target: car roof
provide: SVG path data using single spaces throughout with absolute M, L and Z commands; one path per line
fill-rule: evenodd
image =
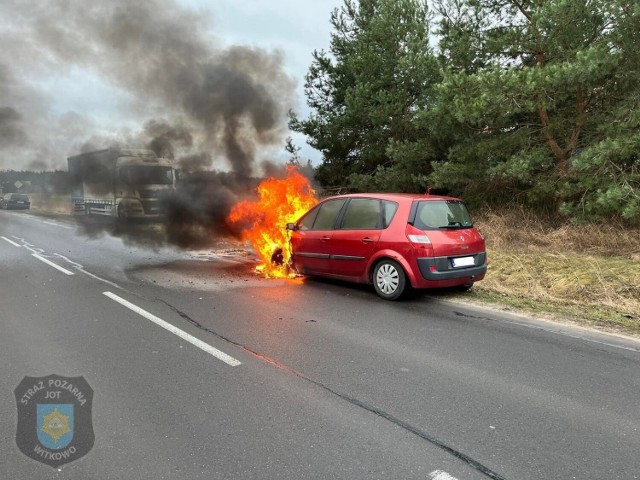
M 420 194 L 392 193 L 356 193 L 352 194 L 346 194 L 329 197 L 323 200 L 342 198 L 374 198 L 392 201 L 411 201 L 415 200 L 428 201 L 462 201 L 461 199 L 453 197 L 436 195 Z

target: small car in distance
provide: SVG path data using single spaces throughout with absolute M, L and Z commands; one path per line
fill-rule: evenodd
M 484 238 L 474 226 L 463 200 L 451 197 L 427 195 L 361 193 L 327 198 L 311 209 L 294 224 L 286 225 L 290 232 L 291 266 L 298 274 L 328 277 L 360 283 L 372 284 L 377 294 L 384 299 L 397 300 L 411 287 L 417 289 L 456 287 L 465 290 L 484 277 L 487 270 L 487 257 Z
M 0 208 L 5 209 L 30 209 L 30 200 L 28 195 L 24 194 L 12 193 L 8 193 L 3 196 L 0 200 Z

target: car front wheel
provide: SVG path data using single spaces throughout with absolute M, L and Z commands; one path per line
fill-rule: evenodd
M 377 264 L 373 273 L 373 283 L 376 293 L 382 298 L 388 300 L 395 300 L 401 297 L 405 291 L 407 286 L 407 281 L 406 276 L 401 266 L 395 261 L 388 259 L 384 259 Z

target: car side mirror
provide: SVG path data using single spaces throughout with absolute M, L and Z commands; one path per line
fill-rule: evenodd
M 294 223 L 287 223 L 286 226 L 286 230 L 295 231 L 296 229 L 296 227 Z

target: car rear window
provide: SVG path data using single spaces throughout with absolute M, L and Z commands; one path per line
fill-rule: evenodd
M 418 202 L 414 224 L 415 227 L 423 230 L 428 229 L 467 228 L 474 226 L 464 203 L 460 201 L 442 201 L 422 201 Z
M 13 200 L 26 201 L 28 201 L 28 196 L 24 194 L 14 194 L 13 196 Z

